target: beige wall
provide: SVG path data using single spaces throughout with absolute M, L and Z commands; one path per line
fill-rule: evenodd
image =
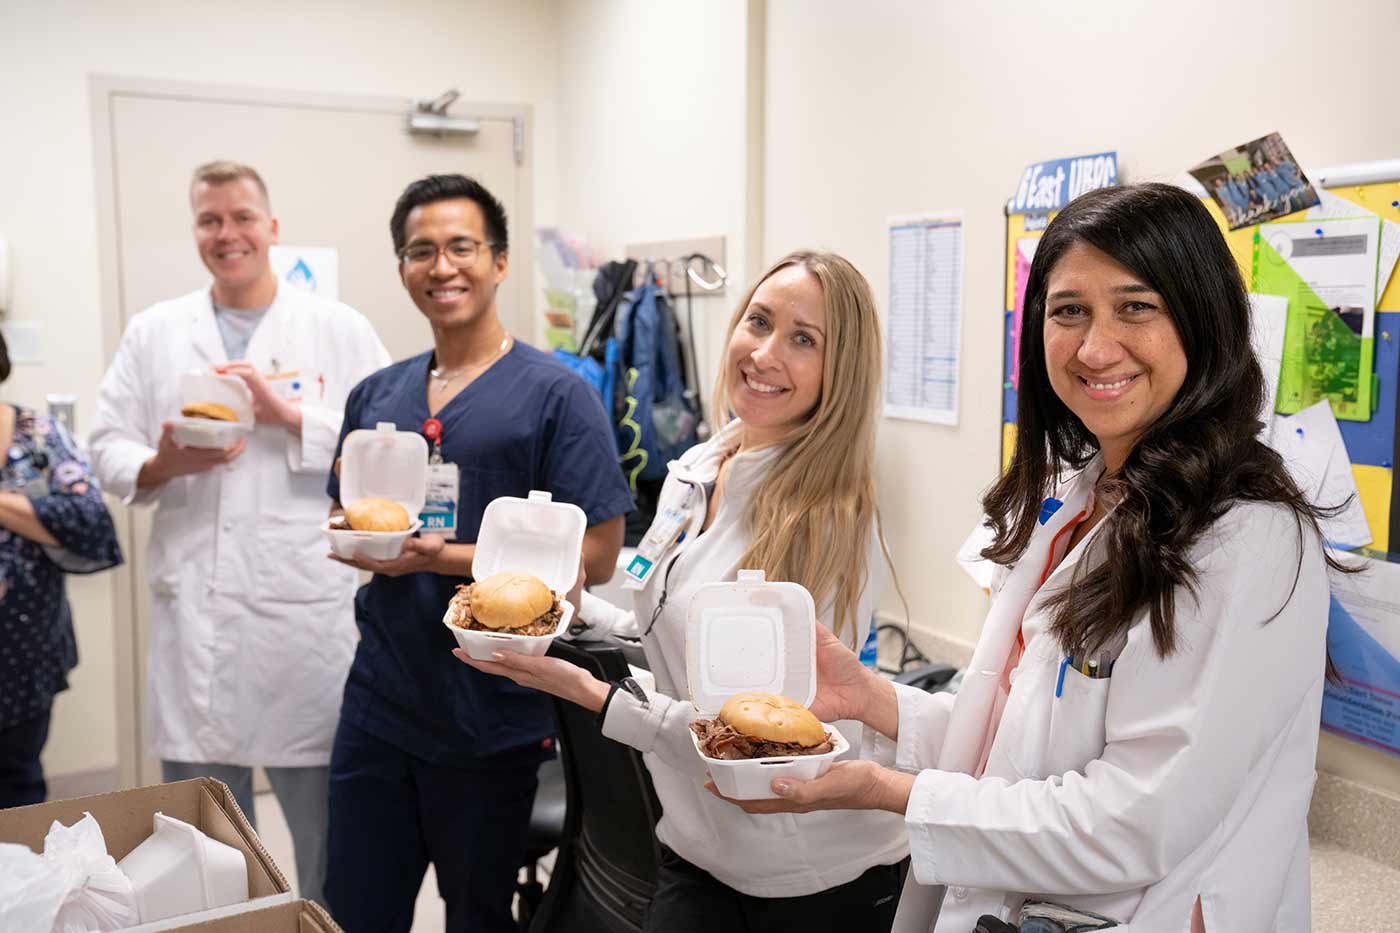
M 1400 87 L 1393 78 L 1394 38 L 1400 34 L 1400 4 L 1387 0 L 1334 4 L 1281 0 L 1266 9 L 1193 0 L 1170 4 L 1097 0 L 967 3 L 885 2 L 856 6 L 836 0 L 772 0 L 768 8 L 765 257 L 806 242 L 844 251 L 868 274 L 879 296 L 887 295 L 886 217 L 934 207 L 967 210 L 960 424 L 954 428 L 885 421 L 879 449 L 879 481 L 888 534 L 917 628 L 974 642 L 987 601 L 952 561 L 955 551 L 978 517 L 977 499 L 998 469 L 1003 314 L 1004 206 L 1026 162 L 1116 148 L 1126 180 L 1166 179 L 1229 145 L 1278 129 L 1306 167 L 1394 157 L 1400 149 Z M 1400 790 L 1396 763 L 1349 743 L 1325 742 L 1322 767 Z
M 0 236 L 10 241 L 14 282 L 9 319 L 42 323 L 45 365 L 17 367 L 3 397 L 39 405 L 47 392 L 76 392 L 81 427 L 91 424 L 97 386 L 105 369 L 99 308 L 96 212 L 88 75 L 98 73 L 381 96 L 430 97 L 453 85 L 468 99 L 528 104 L 534 106 L 536 220 L 551 221 L 557 206 L 556 68 L 557 50 L 556 5 L 548 0 L 521 2 L 401 0 L 390 5 L 364 0 L 315 0 L 294 4 L 252 0 L 232 7 L 168 2 L 101 2 L 8 0 L 0 6 L 0 112 L 6 128 L 0 148 Z M 109 768 L 117 764 L 111 576 L 70 580 L 82 659 L 70 691 L 60 697 L 44 763 L 52 775 Z
M 754 183 L 746 174 L 750 158 L 759 152 L 747 143 L 757 134 L 750 124 L 747 52 L 751 40 L 761 42 L 761 30 L 751 25 L 748 0 L 717 0 L 700 5 L 684 0 L 564 0 L 560 5 L 558 137 L 560 223 L 607 256 L 621 256 L 626 244 L 722 235 L 726 238 L 726 265 L 733 284 L 725 297 L 697 301 L 697 341 L 707 390 L 731 306 L 750 274 L 744 255 L 756 242 L 747 212 Z

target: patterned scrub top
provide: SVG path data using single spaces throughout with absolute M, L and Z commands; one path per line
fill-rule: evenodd
M 61 423 L 16 405 L 14 436 L 0 466 L 0 491 L 27 495 L 41 524 L 60 544 L 54 547 L 40 545 L 0 527 L 0 731 L 48 713 L 55 694 L 67 688 L 67 674 L 77 663 L 75 637 L 64 587 L 64 572 L 89 573 L 117 566 L 122 558 L 111 519 L 92 470 Z

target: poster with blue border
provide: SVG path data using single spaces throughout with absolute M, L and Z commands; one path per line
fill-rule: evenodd
M 1338 579 L 1334 575 L 1329 615 L 1328 650 L 1342 681 L 1325 685 L 1321 726 L 1327 731 L 1400 757 L 1400 564 L 1365 559 L 1365 572 Z

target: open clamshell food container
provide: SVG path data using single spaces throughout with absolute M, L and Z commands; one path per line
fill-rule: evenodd
M 780 694 L 809 707 L 816 694 L 816 616 L 814 603 L 806 588 L 791 582 L 766 582 L 762 570 L 740 570 L 734 583 L 716 583 L 699 588 L 689 604 L 686 623 L 687 671 L 692 702 L 704 718 L 713 719 L 730 696 L 742 693 Z M 833 761 L 849 749 L 848 740 L 833 726 L 823 723 L 831 738 L 834 749 L 823 754 L 732 760 L 715 759 L 705 755 L 693 731 L 691 738 L 720 793 L 732 799 L 747 800 L 775 798 L 770 782 L 780 777 L 810 780 L 828 772 Z
M 234 411 L 239 419 L 235 422 L 180 416 L 171 419 L 173 441 L 181 446 L 210 449 L 225 449 L 251 432 L 255 426 L 251 393 L 245 383 L 236 376 L 199 371 L 192 371 L 181 375 L 181 406 L 203 402 L 210 402 L 225 405 Z
M 577 579 L 587 521 L 584 512 L 575 505 L 553 502 L 551 492 L 534 490 L 525 499 L 503 496 L 490 502 L 484 511 L 476 543 L 472 571 L 473 579 L 480 580 L 502 571 L 524 572 L 540 579 L 560 597 L 561 617 L 552 635 L 535 636 L 465 629 L 449 623 L 445 614 L 443 623 L 452 632 L 461 648 L 476 660 L 491 660 L 495 651 L 504 650 L 535 656 L 545 655 L 553 640 L 568 629 L 576 608 L 564 598 Z
M 421 528 L 420 514 L 426 497 L 428 449 L 425 439 L 415 432 L 399 431 L 393 423 L 381 422 L 373 429 L 359 429 L 348 433 L 342 448 L 340 482 L 340 502 L 346 507 L 364 498 L 381 498 L 396 502 L 404 507 L 410 517 L 409 529 L 398 532 L 382 532 L 332 529 L 333 524 L 343 521 L 342 517 L 328 519 L 323 527 L 335 555 L 348 559 L 360 557 L 376 560 L 390 560 L 400 555 L 405 540 Z

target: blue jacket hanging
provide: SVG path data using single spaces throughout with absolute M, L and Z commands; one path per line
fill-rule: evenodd
M 633 292 L 618 313 L 615 329 L 621 366 L 606 368 L 617 373 L 618 383 L 613 387 L 617 416 L 617 437 L 623 470 L 634 490 L 638 480 L 664 480 L 668 463 L 697 442 L 697 416 L 685 398 L 684 377 L 680 362 L 677 321 L 668 299 L 650 279 Z

